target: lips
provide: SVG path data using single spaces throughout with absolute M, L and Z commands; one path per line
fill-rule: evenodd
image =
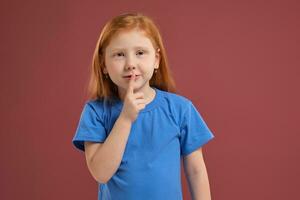
M 123 76 L 123 78 L 130 78 L 132 76 L 130 75 L 126 75 L 128 76 Z M 137 77 L 141 75 L 135 75 Z

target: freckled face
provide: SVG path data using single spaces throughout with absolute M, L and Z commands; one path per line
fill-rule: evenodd
M 149 90 L 150 87 L 149 82 L 153 74 L 154 69 L 157 69 L 159 65 L 159 54 L 155 50 L 150 39 L 140 31 L 136 30 L 132 30 L 130 31 L 124 31 L 114 36 L 105 50 L 105 64 L 104 73 L 108 73 L 112 81 L 117 85 L 119 90 L 124 92 L 127 89 L 129 81 L 128 75 L 132 72 L 137 75 L 134 84 L 134 89 L 143 91 Z

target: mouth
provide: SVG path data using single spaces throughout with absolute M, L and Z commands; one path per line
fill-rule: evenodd
M 130 79 L 131 77 L 131 75 L 127 75 L 129 76 L 123 76 L 123 78 Z M 135 75 L 136 79 L 137 78 L 141 75 Z

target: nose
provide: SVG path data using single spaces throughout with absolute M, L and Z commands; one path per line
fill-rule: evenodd
M 136 68 L 136 64 L 135 60 L 133 56 L 129 55 L 128 57 L 127 55 L 125 69 L 130 71 L 131 70 L 135 70 Z
M 126 65 L 125 69 L 131 71 L 131 70 L 135 70 L 135 66 L 133 65 Z

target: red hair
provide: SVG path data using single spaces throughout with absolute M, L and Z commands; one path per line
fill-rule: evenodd
M 160 57 L 159 67 L 156 74 L 155 72 L 149 82 L 150 85 L 162 90 L 175 93 L 176 89 L 175 82 L 171 75 L 171 72 L 168 65 L 166 53 L 162 40 L 161 36 L 157 27 L 153 21 L 149 17 L 144 15 L 140 13 L 127 13 L 115 17 L 106 23 L 106 24 L 102 30 L 95 49 L 93 57 L 90 78 L 88 86 L 88 93 L 89 99 L 93 99 L 108 98 L 114 97 L 119 98 L 118 93 L 118 87 L 114 84 L 110 78 L 106 78 L 103 72 L 104 66 L 104 55 L 105 49 L 108 45 L 111 40 L 115 35 L 121 31 L 125 31 L 135 29 L 142 30 L 145 34 L 151 41 L 155 49 L 160 49 L 159 53 Z

